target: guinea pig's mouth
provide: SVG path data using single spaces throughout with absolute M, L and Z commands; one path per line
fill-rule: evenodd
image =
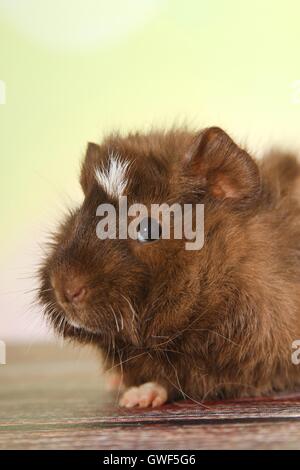
M 70 313 L 69 309 L 64 309 L 64 315 L 66 323 L 70 326 L 77 330 L 83 330 L 89 333 L 98 334 L 100 333 L 100 329 L 101 328 L 96 325 L 92 325 L 88 322 L 81 319 L 77 311 L 76 311 L 74 315 L 74 312 Z M 81 312 L 79 313 L 83 316 Z
M 100 328 L 96 324 L 89 322 L 90 314 L 90 309 L 89 304 L 90 290 L 81 286 L 81 282 L 74 285 L 74 279 L 73 282 L 72 289 L 69 289 L 66 283 L 62 283 L 59 278 L 51 277 L 51 284 L 55 298 L 65 325 L 74 328 L 75 330 L 79 330 L 95 334 L 99 333 Z
M 77 322 L 71 319 L 67 318 L 66 320 L 69 325 L 76 329 L 85 329 L 84 327 Z
M 58 302 L 59 308 L 61 315 L 66 326 L 72 327 L 76 330 L 84 331 L 88 333 L 99 334 L 100 332 L 100 327 L 95 324 L 89 324 L 88 319 L 89 315 L 88 314 L 88 306 L 82 307 L 76 306 L 64 303 L 65 302 Z
M 87 332 L 87 333 L 98 334 L 100 333 L 100 328 L 95 327 L 97 326 L 92 326 L 84 324 L 84 323 L 79 320 L 68 317 L 70 316 L 64 315 L 65 321 L 67 325 L 79 331 L 79 330 Z

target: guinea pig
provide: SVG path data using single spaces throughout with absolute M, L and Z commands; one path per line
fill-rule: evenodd
M 153 407 L 182 398 L 191 399 L 198 403 L 214 399 L 266 395 L 276 391 L 296 389 L 300 381 L 300 371 L 291 358 L 293 340 L 300 338 L 300 195 L 298 190 L 300 179 L 300 166 L 293 156 L 274 151 L 257 162 L 221 129 L 214 127 L 197 132 L 184 129 L 130 134 L 125 137 L 115 133 L 104 139 L 100 145 L 89 143 L 81 171 L 80 181 L 84 195 L 83 205 L 71 211 L 52 238 L 48 253 L 39 272 L 40 285 L 39 298 L 46 317 L 59 335 L 83 343 L 94 344 L 101 352 L 105 367 L 124 388 L 119 404 L 126 407 Z M 100 204 L 110 204 L 118 211 L 119 199 L 125 195 L 129 204 L 139 203 L 149 207 L 153 204 L 201 204 L 204 208 L 204 243 L 200 250 L 186 250 L 186 239 L 155 237 L 137 225 L 137 238 L 114 237 L 101 239 L 97 236 L 98 208 Z

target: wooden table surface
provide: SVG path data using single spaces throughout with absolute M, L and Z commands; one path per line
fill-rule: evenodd
M 300 393 L 249 400 L 214 402 L 208 402 L 202 407 L 191 402 L 180 402 L 152 410 L 120 409 L 116 404 L 116 395 L 105 392 L 99 364 L 93 351 L 68 346 L 48 345 L 36 345 L 29 348 L 25 346 L 7 347 L 7 364 L 0 366 L 0 449 L 203 449 L 300 449 Z

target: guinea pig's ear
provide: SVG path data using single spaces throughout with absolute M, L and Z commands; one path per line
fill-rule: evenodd
M 95 170 L 101 158 L 100 146 L 94 143 L 88 143 L 85 157 L 82 164 L 81 168 L 80 183 L 83 190 L 84 194 L 87 194 L 88 190 L 92 185 L 95 179 Z
M 237 146 L 229 136 L 221 129 L 217 127 L 212 127 L 204 130 L 197 136 L 194 143 L 185 158 L 185 166 L 189 176 L 197 179 L 200 185 L 206 189 L 209 195 L 216 199 L 238 201 L 252 200 L 259 194 L 260 186 L 260 179 L 258 167 L 254 161 L 246 151 Z

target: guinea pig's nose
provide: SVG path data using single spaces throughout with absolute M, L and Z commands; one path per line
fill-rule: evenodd
M 86 288 L 82 285 L 74 285 L 76 284 L 66 287 L 65 292 L 66 299 L 71 303 L 73 303 L 77 304 L 83 301 L 86 295 Z

